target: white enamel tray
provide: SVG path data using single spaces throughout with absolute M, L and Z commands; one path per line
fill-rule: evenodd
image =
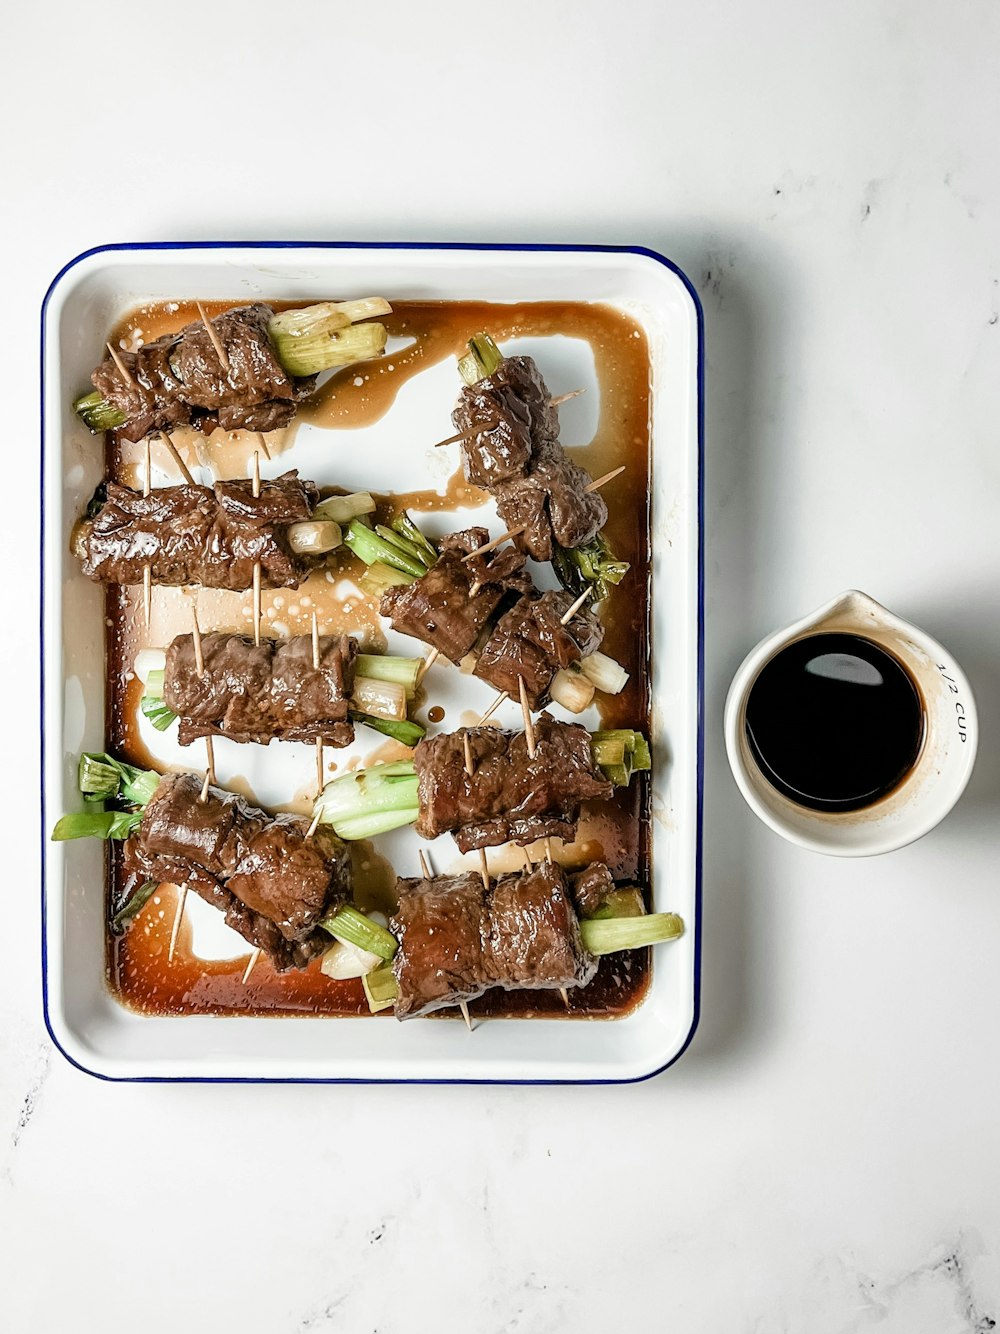
M 193 243 L 111 246 L 83 253 L 56 275 L 42 310 L 43 579 L 42 666 L 43 837 L 61 813 L 80 808 L 75 779 L 79 752 L 104 748 L 103 591 L 83 577 L 68 550 L 70 529 L 102 476 L 102 451 L 70 408 L 112 323 L 135 305 L 162 300 L 303 300 L 383 294 L 391 300 L 600 301 L 627 310 L 647 331 L 652 358 L 653 450 L 652 864 L 654 909 L 680 912 L 688 927 L 685 938 L 655 950 L 650 991 L 636 1011 L 616 1021 L 489 1020 L 470 1034 L 461 1023 L 306 1017 L 144 1017 L 125 1009 L 105 987 L 104 848 L 94 841 L 43 845 L 43 984 L 46 1022 L 55 1044 L 78 1068 L 107 1079 L 364 1081 L 621 1082 L 646 1078 L 670 1065 L 688 1045 L 697 1022 L 699 988 L 702 659 L 701 514 L 702 328 L 700 306 L 686 277 L 670 262 L 648 250 L 598 247 Z M 456 465 L 455 447 L 434 451 L 456 394 L 455 367 L 446 362 L 414 378 L 382 420 L 370 428 L 337 434 L 303 426 L 291 450 L 263 470 L 270 476 L 292 466 L 319 484 L 379 490 L 443 487 Z M 302 790 L 312 771 L 312 748 L 294 745 L 254 748 L 216 741 L 219 782 L 243 775 L 263 804 L 277 803 Z M 556 337 L 504 345 L 538 355 L 553 393 L 586 384 L 589 393 L 562 408 L 563 438 L 583 445 L 595 429 L 598 391 L 588 344 Z M 206 957 L 245 955 L 246 947 L 193 895 L 189 899 L 196 952 Z M 441 670 L 434 691 L 453 727 L 463 710 L 482 705 L 482 684 Z M 402 874 L 418 874 L 416 836 L 407 829 L 379 840 L 379 848 Z M 142 736 L 163 763 L 200 768 L 204 757 L 146 726 Z M 466 510 L 420 519 L 432 534 L 464 527 L 474 512 Z M 449 837 L 432 844 L 436 871 L 446 872 L 462 862 Z M 390 637 L 389 651 L 414 653 L 414 642 Z M 500 532 L 494 509 L 486 507 L 480 521 Z M 520 713 L 512 706 L 503 724 L 520 727 Z M 176 480 L 154 468 L 154 486 Z

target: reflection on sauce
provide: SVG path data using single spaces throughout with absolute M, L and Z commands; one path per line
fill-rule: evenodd
M 628 470 L 613 483 L 605 532 L 616 553 L 633 566 L 624 583 L 599 609 L 606 630 L 602 650 L 620 660 L 631 676 L 620 696 L 598 696 L 602 727 L 648 725 L 649 414 L 649 359 L 645 336 L 631 318 L 606 306 L 579 304 L 398 303 L 386 321 L 391 334 L 412 340 L 408 346 L 373 362 L 335 372 L 300 410 L 299 418 L 322 427 L 348 429 L 372 424 L 388 412 L 404 384 L 421 371 L 459 352 L 472 334 L 486 328 L 499 340 L 561 334 L 590 342 L 600 387 L 600 421 L 593 442 L 573 455 L 596 476 L 625 462 Z M 175 889 L 163 885 L 124 938 L 109 938 L 108 980 L 125 1004 L 148 1014 L 219 1013 L 358 1015 L 369 1013 L 359 981 L 334 982 L 320 973 L 318 964 L 278 976 L 262 957 L 245 987 L 242 982 L 248 952 L 233 960 L 202 960 L 191 955 L 191 931 L 184 925 L 173 961 L 166 960 L 176 901 Z M 130 674 L 135 652 L 145 646 L 165 647 L 176 634 L 189 632 L 194 605 L 202 627 L 252 633 L 250 595 L 219 590 L 154 588 L 151 631 L 142 625 L 141 590 L 108 587 L 106 595 L 108 670 L 108 748 L 145 767 L 153 764 L 135 725 L 141 686 Z M 359 592 L 362 563 L 344 548 L 295 590 L 263 590 L 263 633 L 278 637 L 309 633 L 314 609 L 323 633 L 353 633 L 368 652 L 385 651 L 386 641 L 375 604 Z M 641 778 L 605 805 L 585 812 L 574 844 L 555 843 L 556 860 L 572 868 L 601 855 L 618 879 L 648 884 L 648 781 Z M 570 1000 L 573 1017 L 606 1017 L 627 1013 L 642 1000 L 649 982 L 649 950 L 604 958 L 594 982 Z M 172 435 L 187 462 L 207 463 L 218 476 L 247 475 L 257 436 L 215 431 L 209 438 L 187 429 Z M 442 496 L 435 490 L 378 496 L 380 520 L 406 507 L 415 511 L 446 511 L 484 503 L 484 493 L 466 483 L 459 468 Z M 396 875 L 369 843 L 352 845 L 357 901 L 364 907 L 390 910 Z M 565 1017 L 559 994 L 526 991 L 489 993 L 471 1006 L 474 1015 Z M 149 340 L 199 318 L 193 302 L 143 308 L 123 321 L 112 337 Z M 139 447 L 108 442 L 107 475 L 140 486 Z M 509 847 L 489 851 L 490 868 L 500 874 L 520 869 L 524 855 Z M 410 750 L 388 740 L 363 763 L 410 757 Z M 273 455 L 292 447 L 296 427 L 266 436 Z M 109 893 L 115 903 L 121 888 L 120 856 L 112 849 Z M 358 763 L 328 750 L 328 771 L 351 771 Z M 313 793 L 306 786 L 284 808 L 308 811 Z M 434 704 L 427 712 L 430 723 L 441 723 L 445 710 Z M 464 710 L 456 725 L 472 725 L 480 716 Z M 453 849 L 449 840 L 438 859 L 440 871 Z M 233 303 L 204 303 L 212 315 Z M 536 860 L 545 855 L 541 844 L 531 851 Z M 451 402 L 441 409 L 445 427 Z

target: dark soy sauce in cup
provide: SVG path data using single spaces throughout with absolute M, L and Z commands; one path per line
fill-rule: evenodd
M 878 645 L 860 636 L 833 633 L 810 636 L 782 648 L 763 668 L 751 688 L 746 707 L 746 737 L 752 753 L 763 774 L 779 791 L 801 806 L 824 812 L 847 812 L 866 808 L 895 789 L 914 765 L 924 740 L 924 709 L 916 686 L 897 659 Z

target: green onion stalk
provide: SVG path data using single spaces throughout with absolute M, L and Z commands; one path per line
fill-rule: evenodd
M 51 836 L 54 842 L 89 837 L 110 840 L 126 840 L 140 823 L 143 809 L 157 788 L 161 776 L 155 772 L 141 769 L 118 760 L 106 753 L 84 753 L 79 760 L 77 783 L 88 809 L 64 816 L 58 821 Z M 128 809 L 106 809 L 106 802 L 116 802 Z
M 437 561 L 438 551 L 405 511 L 393 517 L 390 525 L 371 524 L 364 516 L 351 519 L 344 533 L 343 543 L 369 567 L 360 583 L 362 590 L 376 599 L 389 587 L 407 585 L 424 576 Z
M 353 906 L 345 905 L 332 914 L 320 920 L 319 925 L 336 939 L 375 955 L 386 961 L 393 959 L 398 947 L 395 937 L 387 930 L 373 921 Z
M 111 919 L 111 928 L 114 934 L 122 933 L 126 925 L 134 919 L 149 900 L 159 886 L 157 881 L 147 881 L 136 888 L 124 904 L 114 915 Z
M 347 841 L 369 838 L 412 823 L 417 819 L 419 812 L 416 771 L 412 761 L 398 761 L 374 766 L 335 778 L 325 785 L 314 806 L 314 813 L 321 823 L 332 826 L 337 835 Z M 627 786 L 633 773 L 649 769 L 651 762 L 648 744 L 640 733 L 624 729 L 592 734 L 591 750 L 595 764 L 615 786 Z
M 611 587 L 620 584 L 630 568 L 628 563 L 620 560 L 615 556 L 603 534 L 599 532 L 588 544 L 574 549 L 556 548 L 552 563 L 557 577 L 564 588 L 576 596 L 590 588 L 593 602 L 601 602 L 610 595 Z
M 389 335 L 384 325 L 374 320 L 374 316 L 391 313 L 391 306 L 383 298 L 367 298 L 355 301 L 318 303 L 302 309 L 285 311 L 272 317 L 268 326 L 268 335 L 276 356 L 287 374 L 296 377 L 309 376 L 341 366 L 382 356 Z M 91 431 L 99 433 L 125 424 L 126 414 L 103 399 L 98 390 L 79 397 L 73 404 L 74 410 Z

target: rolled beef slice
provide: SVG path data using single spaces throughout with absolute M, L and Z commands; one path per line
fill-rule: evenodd
M 508 592 L 524 592 L 532 587 L 530 578 L 524 570 L 524 557 L 511 548 L 493 551 L 469 561 L 463 558 L 489 542 L 489 532 L 481 526 L 453 534 L 442 540 L 439 558 L 427 573 L 412 584 L 390 588 L 382 595 L 380 613 L 390 619 L 393 629 L 425 642 L 456 665 L 473 648 L 483 627 Z
M 131 352 L 122 350 L 118 355 L 130 374 L 126 380 L 110 355 L 94 370 L 91 380 L 104 399 L 127 418 L 118 431 L 128 440 L 138 440 L 156 430 L 197 423 L 204 417 L 228 430 L 249 429 L 263 432 L 285 425 L 291 419 L 297 402 L 314 387 L 315 377 L 292 378 L 283 369 L 267 333 L 272 309 L 260 302 L 222 312 L 209 321 L 225 353 L 228 366 L 223 366 L 207 329 L 200 320 Z
M 560 723 L 543 713 L 535 722 L 535 756 L 530 758 L 524 733 L 481 727 L 423 739 L 414 750 L 414 764 L 418 779 L 419 815 L 415 826 L 418 833 L 428 840 L 450 831 L 462 852 L 513 841 L 523 845 L 545 836 L 572 837 L 583 801 L 607 799 L 614 789 L 593 762 L 588 731 L 576 724 Z M 474 768 L 471 777 L 466 770 L 463 738 L 467 734 Z
M 538 561 L 551 561 L 557 547 L 572 549 L 589 543 L 607 522 L 608 512 L 606 502 L 598 492 L 585 492 L 592 479 L 590 474 L 574 462 L 559 444 L 547 446 L 534 458 L 527 472 L 500 485 L 495 491 L 498 513 L 508 529 L 525 529 L 511 539 L 517 548 Z
M 318 927 L 318 922 L 348 899 L 351 885 L 350 858 L 346 847 L 332 832 L 320 827 L 307 839 L 308 823 L 303 817 L 287 814 L 272 817 L 238 795 L 212 787 L 201 801 L 202 783 L 194 774 L 165 774 L 145 809 L 139 828 L 126 845 L 126 869 L 137 877 L 187 886 L 225 913 L 226 921 L 252 945 L 266 951 L 279 971 L 302 966 L 330 946 L 330 936 Z
M 181 586 L 192 584 L 243 592 L 252 587 L 254 563 L 260 561 L 264 587 L 297 587 L 320 559 L 292 551 L 288 536 L 289 526 L 309 519 L 319 496 L 316 487 L 291 471 L 274 480 L 262 482 L 259 497 L 254 497 L 250 479 L 217 482 L 214 487 L 179 485 L 153 489 L 148 495 L 113 482 L 98 490 L 96 514 L 77 523 L 71 544 L 87 576 L 98 583 L 142 584 L 144 567 L 149 564 L 154 584 Z
M 532 457 L 545 443 L 557 441 L 559 432 L 558 412 L 550 403 L 551 396 L 536 363 L 529 357 L 517 356 L 505 359 L 494 374 L 462 390 L 452 418 L 457 430 L 462 431 L 481 424 L 484 430 L 463 443 L 463 465 L 466 478 L 475 485 L 491 491 L 503 481 L 518 476 L 526 470 Z
M 285 641 L 266 640 L 256 646 L 252 639 L 235 634 L 211 633 L 201 635 L 202 671 L 199 675 L 193 635 L 178 635 L 167 648 L 163 701 L 179 717 L 179 744 L 187 745 L 204 736 L 225 736 L 239 743 L 269 744 L 272 739 L 309 742 L 319 739 L 334 747 L 344 747 L 354 739 L 354 729 L 348 713 L 358 642 L 347 635 L 318 637 L 318 668 L 314 666 L 313 637 L 304 634 Z
M 579 609 L 565 626 L 561 622 L 575 599 L 566 591 L 548 591 L 535 597 L 525 596 L 501 616 L 478 656 L 474 674 L 499 691 L 506 691 L 515 701 L 519 696 L 519 681 L 523 679 L 529 708 L 535 710 L 549 702 L 552 679 L 558 671 L 574 665 L 598 649 L 603 639 L 603 628 L 592 612 Z
M 396 1017 L 405 1019 L 474 999 L 489 989 L 553 989 L 585 986 L 596 973 L 597 960 L 585 950 L 564 873 L 557 865 L 544 864 L 519 874 L 503 876 L 486 891 L 478 875 L 400 880 L 397 887 L 399 906 L 390 926 L 401 944 L 392 964 L 399 992 L 395 1006 Z

